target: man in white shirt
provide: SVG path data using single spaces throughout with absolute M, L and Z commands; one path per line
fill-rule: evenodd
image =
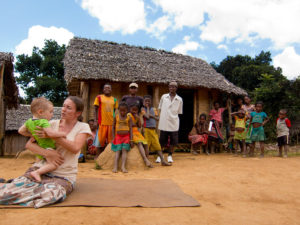
M 168 146 L 168 139 L 170 138 L 169 152 L 168 157 L 168 162 L 173 162 L 172 155 L 174 148 L 178 143 L 179 118 L 178 114 L 182 114 L 183 102 L 181 97 L 176 94 L 178 86 L 177 82 L 173 81 L 169 83 L 169 93 L 162 95 L 159 105 L 158 109 L 160 110 L 160 118 L 158 128 L 160 131 L 160 143 L 162 147 Z M 160 158 L 157 158 L 156 162 L 160 162 Z

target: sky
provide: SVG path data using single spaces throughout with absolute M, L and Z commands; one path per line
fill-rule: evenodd
M 33 45 L 43 49 L 44 39 L 55 39 L 60 45 L 67 44 L 74 36 L 78 37 L 110 41 L 137 46 L 150 47 L 187 55 L 203 59 L 209 63 L 214 62 L 218 64 L 229 55 L 234 56 L 238 54 L 254 57 L 262 51 L 271 51 L 274 67 L 281 67 L 284 75 L 289 79 L 294 79 L 300 75 L 300 31 L 299 27 L 300 17 L 300 0 L 176 0 L 25 0 L 1 0 L 1 21 L 0 52 L 12 52 L 15 56 L 21 54 L 31 54 Z

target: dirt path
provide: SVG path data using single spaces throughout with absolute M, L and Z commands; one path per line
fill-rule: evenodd
M 267 157 L 263 159 L 235 157 L 227 154 L 193 156 L 187 153 L 178 153 L 174 155 L 175 164 L 171 167 L 161 167 L 156 164 L 156 168 L 140 171 L 131 171 L 127 174 L 118 173 L 114 174 L 108 170 L 94 170 L 95 164 L 91 162 L 79 165 L 79 172 L 78 177 L 95 177 L 119 179 L 159 178 L 163 179 L 167 178 L 171 179 L 179 185 L 184 192 L 192 196 L 200 202 L 202 206 L 194 208 L 113 208 L 89 208 L 85 207 L 29 209 L 0 209 L 0 224 L 24 224 L 28 225 L 49 224 L 126 224 L 211 224 L 241 225 L 253 224 L 258 225 L 271 224 L 286 225 L 300 224 L 300 157 L 294 157 L 286 159 L 273 157 Z M 9 178 L 18 176 L 29 167 L 32 160 L 17 160 L 0 158 L 0 177 Z

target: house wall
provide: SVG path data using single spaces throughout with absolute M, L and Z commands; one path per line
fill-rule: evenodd
M 196 96 L 191 96 L 192 99 L 193 97 L 195 102 L 194 107 L 195 112 L 198 112 L 199 116 L 202 113 L 208 114 L 212 106 L 213 101 L 217 100 L 220 92 L 216 90 L 212 90 L 204 88 L 200 88 L 194 91 Z M 102 93 L 102 89 L 105 83 L 109 83 L 106 81 L 93 81 L 88 83 L 90 84 L 89 92 L 89 104 L 88 119 L 94 118 L 94 101 L 97 95 Z M 120 101 L 123 96 L 129 94 L 129 90 L 128 89 L 129 83 L 109 82 L 112 86 L 112 96 L 116 97 Z M 149 94 L 153 96 L 157 85 L 141 84 L 139 83 L 138 95 L 143 96 Z M 168 85 L 158 85 L 159 91 L 159 99 L 163 94 L 168 93 Z M 154 107 L 158 107 L 158 103 L 154 103 Z M 196 121 L 196 113 L 194 113 L 194 121 Z M 197 108 L 195 108 L 198 107 L 198 111 Z
M 4 154 L 3 144 L 4 138 L 3 140 L 5 133 L 5 110 L 4 93 L 4 64 L 0 64 L 0 156 Z
M 4 139 L 3 145 L 4 155 L 9 156 L 16 155 L 19 151 L 23 151 L 25 149 L 25 145 L 28 140 L 28 137 L 25 137 L 17 133 L 19 132 L 15 131 L 9 131 L 11 132 L 6 132 Z
M 105 81 L 92 81 L 94 82 L 90 82 L 90 86 L 89 93 L 90 97 L 89 98 L 89 106 L 88 119 L 90 119 L 94 118 L 94 101 L 97 95 L 104 93 L 102 91 L 104 84 L 109 83 Z M 120 101 L 124 95 L 128 95 L 129 93 L 129 83 L 112 82 L 108 82 L 112 85 L 112 96 L 116 98 L 119 102 Z M 154 92 L 154 87 L 150 85 L 144 84 L 138 84 L 139 86 L 137 95 L 142 96 L 147 95 L 149 94 L 153 96 Z M 166 86 L 159 86 L 159 97 L 163 94 L 168 92 L 168 87 Z M 154 107 L 158 107 L 158 105 L 154 105 Z

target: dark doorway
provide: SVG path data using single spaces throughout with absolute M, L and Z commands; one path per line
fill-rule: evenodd
M 188 138 L 188 134 L 192 128 L 193 126 L 194 120 L 193 122 L 194 110 L 194 102 L 193 104 L 194 98 L 194 90 L 186 89 L 178 89 L 177 94 L 182 98 L 183 102 L 183 114 L 181 115 L 179 115 L 180 120 L 179 137 L 179 143 L 187 143 L 189 142 Z

